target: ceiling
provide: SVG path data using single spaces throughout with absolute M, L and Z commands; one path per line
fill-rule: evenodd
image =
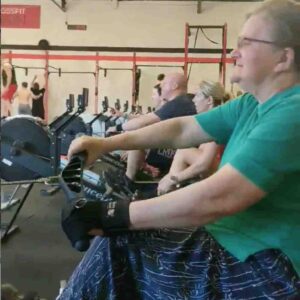
M 145 1 L 163 1 L 168 2 L 166 1 L 173 2 L 175 1 L 180 2 L 190 2 L 192 1 L 200 3 L 203 2 L 260 2 L 264 0 L 204 0 L 206 1 L 198 0 L 105 0 L 107 1 L 116 2 L 116 3 L 120 2 L 138 1 L 140 2 Z M 49 0 L 51 1 L 59 8 L 63 11 L 67 11 L 67 3 L 73 0 Z M 102 0 L 97 0 L 100 1 L 104 1 Z

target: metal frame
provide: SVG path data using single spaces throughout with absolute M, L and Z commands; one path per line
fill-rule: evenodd
M 227 24 L 221 25 L 189 25 L 187 22 L 185 25 L 184 52 L 184 74 L 187 79 L 188 77 L 188 63 L 219 63 L 219 79 L 225 87 L 226 79 L 226 63 L 233 63 L 233 60 L 227 58 Z M 221 58 L 205 58 L 193 59 L 188 57 L 189 53 L 189 38 L 191 29 L 221 29 L 222 35 L 222 47 Z
M 27 198 L 33 186 L 33 183 L 30 183 L 28 187 L 26 188 L 25 195 L 23 195 L 23 196 L 17 208 L 17 209 L 13 215 L 13 216 L 10 221 L 7 225 L 5 224 L 1 225 L 1 231 L 2 231 L 2 227 L 4 231 L 3 235 L 2 232 L 1 232 L 1 241 L 4 242 L 9 236 L 12 233 L 18 228 L 17 226 L 13 228 L 13 225 L 17 217 Z
M 235 62 L 226 56 L 232 50 L 227 48 L 227 24 L 219 26 L 213 26 L 203 25 L 193 26 L 186 23 L 185 27 L 184 48 L 154 48 L 132 47 L 97 47 L 57 46 L 51 46 L 46 50 L 44 54 L 36 54 L 14 53 L 11 50 L 7 53 L 1 53 L 1 59 L 8 58 L 11 64 L 12 59 L 33 60 L 45 60 L 45 94 L 44 98 L 45 110 L 45 118 L 48 122 L 48 103 L 49 93 L 48 89 L 49 83 L 49 62 L 52 60 L 68 60 L 95 61 L 95 72 L 87 72 L 95 74 L 94 109 L 95 113 L 98 114 L 98 99 L 99 91 L 98 87 L 99 83 L 99 72 L 100 68 L 99 64 L 101 61 L 122 62 L 132 62 L 132 105 L 137 104 L 136 79 L 137 67 L 143 63 L 149 63 L 156 67 L 160 63 L 166 63 L 166 68 L 168 63 L 177 63 L 183 65 L 185 77 L 187 74 L 188 64 L 197 63 L 206 63 L 219 64 L 220 81 L 225 85 L 226 75 L 226 64 Z M 189 39 L 189 31 L 194 28 L 218 28 L 222 29 L 222 49 L 188 49 Z M 55 54 L 50 54 L 49 50 L 60 51 L 96 51 L 95 55 L 77 55 Z M 40 46 L 32 45 L 2 45 L 1 48 L 5 49 L 41 50 Z M 149 56 L 137 55 L 137 52 L 160 53 L 184 53 L 183 57 L 181 56 Z M 189 57 L 189 53 L 220 53 L 221 57 L 214 58 L 210 57 Z M 109 52 L 133 52 L 133 55 L 100 55 L 98 51 Z M 57 73 L 63 73 L 60 69 Z

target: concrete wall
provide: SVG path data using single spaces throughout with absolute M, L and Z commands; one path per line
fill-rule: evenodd
M 197 2 L 191 1 L 187 2 L 179 1 L 170 2 L 158 1 L 140 1 L 120 2 L 117 6 L 115 1 L 103 0 L 78 0 L 68 1 L 67 12 L 62 12 L 52 1 L 36 0 L 27 0 L 22 3 L 18 0 L 2 0 L 2 4 L 12 4 L 41 5 L 41 29 L 2 29 L 1 44 L 18 44 L 22 45 L 37 44 L 40 39 L 47 39 L 51 45 L 82 46 L 150 47 L 184 47 L 184 28 L 186 21 L 191 25 L 223 25 L 226 21 L 228 25 L 228 48 L 233 48 L 246 13 L 256 7 L 260 3 L 224 2 L 202 2 L 202 14 L 197 14 Z M 64 74 L 60 77 L 56 74 L 51 74 L 49 84 L 49 120 L 64 111 L 64 102 L 69 93 L 79 94 L 84 86 L 90 89 L 90 102 L 88 111 L 94 112 L 94 76 L 90 74 Z M 100 72 L 99 90 L 101 99 L 106 94 L 113 103 L 117 97 L 122 101 L 131 99 L 132 74 L 128 71 L 109 71 L 106 78 Z M 164 72 L 183 71 L 179 68 L 168 68 L 146 67 L 142 69 L 140 92 L 140 103 L 145 106 L 152 104 L 150 98 L 152 87 L 156 81 L 157 74 Z M 218 65 L 193 64 L 191 71 L 189 85 L 189 91 L 193 91 L 201 79 L 218 80 Z M 64 71 L 95 71 L 95 62 L 83 61 L 60 61 L 50 61 L 50 66 L 59 67 Z M 17 78 L 19 83 L 25 80 L 30 82 L 37 73 L 42 82 L 43 70 L 29 70 L 27 77 L 23 69 L 17 69 Z M 29 66 L 44 67 L 45 63 L 43 60 L 36 60 L 14 59 L 13 64 L 20 66 Z M 219 48 L 222 46 L 211 44 L 200 31 L 197 38 L 196 48 Z M 99 62 L 102 67 L 131 68 L 132 63 L 104 62 Z M 66 22 L 70 24 L 87 24 L 87 31 L 73 31 L 67 30 Z M 220 31 L 214 30 L 205 30 L 206 35 L 212 40 L 221 43 Z M 51 52 L 51 54 L 96 54 L 91 52 Z M 193 30 L 190 40 L 190 47 L 194 47 L 195 33 Z M 133 55 L 130 53 L 108 53 L 112 55 Z M 27 53 L 28 51 L 14 50 L 13 53 Z M 230 65 L 227 70 L 227 79 L 230 73 Z M 30 53 L 44 53 L 41 51 L 30 51 Z M 225 88 L 230 89 L 228 80 Z M 197 56 L 206 57 L 210 55 L 196 55 Z M 158 54 L 162 56 L 170 56 L 167 54 Z M 8 51 L 3 49 L 2 54 Z

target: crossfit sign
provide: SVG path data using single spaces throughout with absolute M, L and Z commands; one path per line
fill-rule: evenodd
M 36 5 L 1 5 L 1 28 L 40 28 L 40 6 Z

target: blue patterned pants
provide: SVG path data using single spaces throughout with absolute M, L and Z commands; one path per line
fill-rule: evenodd
M 245 262 L 241 262 L 220 246 L 213 237 L 202 228 L 185 229 L 164 229 L 153 231 L 132 232 L 113 238 L 96 237 L 90 248 L 74 272 L 59 300 L 134 300 L 138 299 L 149 300 L 180 300 L 249 299 L 300 299 L 296 296 L 300 293 L 300 280 L 288 258 L 279 250 L 265 250 L 248 257 Z

